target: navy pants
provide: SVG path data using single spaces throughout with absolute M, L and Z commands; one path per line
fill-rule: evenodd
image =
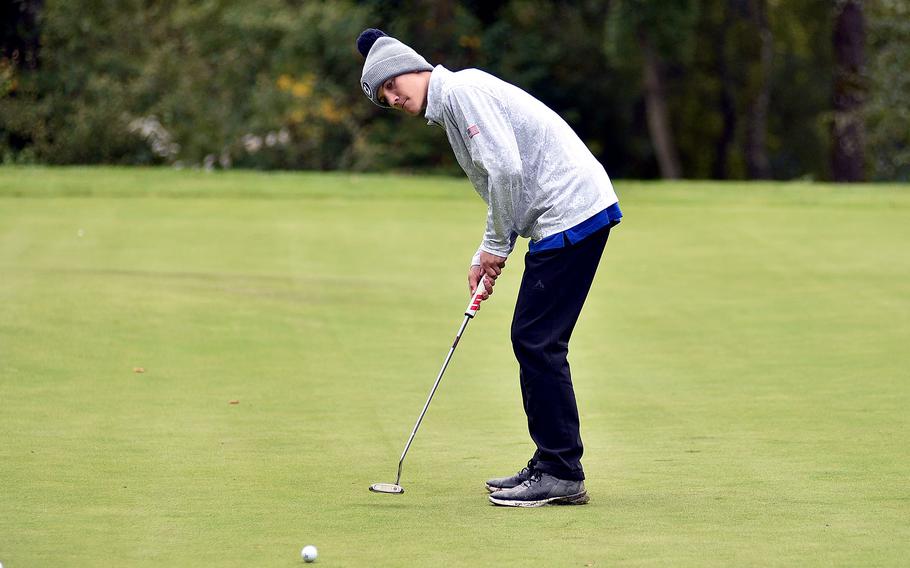
M 516 303 L 511 332 L 513 349 L 520 366 L 520 379 L 524 408 L 528 421 L 529 433 L 537 448 L 531 464 L 540 471 L 568 480 L 584 480 L 584 473 L 580 461 L 583 451 L 577 407 L 567 358 L 569 340 L 590 288 L 610 232 L 610 227 L 605 227 L 573 245 L 567 239 L 563 248 L 528 253 L 525 258 L 525 268 Z

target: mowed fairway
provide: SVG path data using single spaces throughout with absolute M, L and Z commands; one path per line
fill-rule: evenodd
M 465 179 L 377 175 L 216 173 L 165 170 L 0 168 L 0 560 L 5 568 L 45 566 L 297 566 L 305 543 L 319 547 L 317 566 L 898 566 L 910 555 L 910 186 L 616 182 L 626 219 L 613 233 L 569 353 L 582 417 L 590 505 L 523 510 L 488 505 L 483 479 L 516 471 L 531 455 L 508 332 L 526 244 L 514 252 L 493 296 L 468 328 L 405 464 L 402 496 L 371 494 L 369 483 L 394 481 L 398 457 L 463 316 L 466 267 L 482 235 L 486 208 Z

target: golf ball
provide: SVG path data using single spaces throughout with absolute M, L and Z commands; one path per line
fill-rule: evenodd
M 317 550 L 315 546 L 311 545 L 307 545 L 301 550 L 301 555 L 305 562 L 310 563 L 315 561 L 317 557 Z

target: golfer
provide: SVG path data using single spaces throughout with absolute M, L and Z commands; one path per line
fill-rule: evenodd
M 583 504 L 588 502 L 581 459 L 583 451 L 576 403 L 567 357 L 569 340 L 589 290 L 612 227 L 618 223 L 622 214 L 607 172 L 563 119 L 528 93 L 481 70 L 469 69 L 453 72 L 440 65 L 434 67 L 410 47 L 376 29 L 366 29 L 357 40 L 358 49 L 366 58 L 361 79 L 362 90 L 375 105 L 425 117 L 430 124 L 444 128 L 458 162 L 488 207 L 482 239 L 468 271 L 468 288 L 473 292 L 483 276 L 490 294 L 519 236 L 531 239 L 512 323 L 511 340 L 520 368 L 520 384 L 530 435 L 537 448 L 526 466 L 514 476 L 489 480 L 486 484 L 492 504 L 529 507 L 551 504 Z

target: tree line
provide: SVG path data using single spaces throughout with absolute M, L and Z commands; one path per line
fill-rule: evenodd
M 350 170 L 458 171 L 443 135 L 418 120 L 373 107 L 358 89 L 363 60 L 353 42 L 362 28 L 377 27 L 413 46 L 431 62 L 453 70 L 477 66 L 525 89 L 564 116 L 613 176 L 643 178 L 910 180 L 910 4 L 909 0 L 410 0 L 258 0 L 8 0 L 0 5 L 0 154 L 3 163 L 173 165 L 177 167 Z

